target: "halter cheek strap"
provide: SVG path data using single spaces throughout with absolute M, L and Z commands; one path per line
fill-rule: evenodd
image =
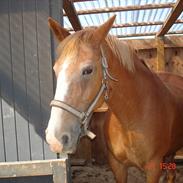
M 106 58 L 104 55 L 103 49 L 101 47 L 102 61 L 103 77 L 100 89 L 97 94 L 93 101 L 89 106 L 85 112 L 82 112 L 78 110 L 70 105 L 65 103 L 65 102 L 58 100 L 52 100 L 50 104 L 51 107 L 57 107 L 62 109 L 70 113 L 78 118 L 81 124 L 82 132 L 83 130 L 83 135 L 86 135 L 92 139 L 94 139 L 96 135 L 92 132 L 88 130 L 89 123 L 95 107 L 100 98 L 104 92 L 105 90 L 104 99 L 107 100 L 108 100 L 107 86 L 107 77 L 112 80 L 114 81 L 118 81 L 118 80 L 114 78 L 109 74 L 108 70 L 108 66 Z
M 52 100 L 49 106 L 56 107 L 60 108 L 70 113 L 78 118 L 79 118 L 81 125 L 83 128 L 83 134 L 88 136 L 92 139 L 94 139 L 96 135 L 92 132 L 88 130 L 89 122 L 95 107 L 97 103 L 104 91 L 105 90 L 107 89 L 105 84 L 102 84 L 99 91 L 96 96 L 92 103 L 91 103 L 86 112 L 82 112 L 78 110 L 70 105 L 67 104 L 62 101 L 56 100 Z M 105 98 L 107 98 L 106 96 Z

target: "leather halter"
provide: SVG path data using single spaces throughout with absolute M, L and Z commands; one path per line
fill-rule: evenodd
M 108 100 L 107 83 L 107 77 L 112 80 L 114 81 L 118 81 L 118 80 L 114 78 L 109 74 L 108 70 L 108 66 L 106 58 L 104 55 L 104 53 L 102 47 L 101 48 L 102 61 L 103 77 L 100 89 L 97 94 L 93 101 L 89 106 L 85 112 L 82 112 L 78 110 L 72 106 L 62 101 L 58 100 L 52 100 L 50 104 L 51 107 L 57 107 L 62 109 L 70 113 L 78 118 L 79 118 L 80 121 L 83 134 L 84 135 L 86 135 L 92 139 L 94 139 L 96 135 L 92 132 L 88 130 L 89 122 L 91 117 L 93 113 L 93 111 L 97 103 L 104 92 L 105 92 L 104 97 L 105 101 Z

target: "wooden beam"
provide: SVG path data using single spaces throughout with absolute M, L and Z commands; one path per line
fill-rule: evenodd
M 176 154 L 175 159 L 183 159 L 183 155 L 177 155 Z
M 157 49 L 157 44 L 156 39 L 125 39 L 127 40 L 122 40 L 124 41 L 131 45 L 132 45 L 133 48 L 137 50 L 146 50 Z M 165 49 L 168 48 L 183 48 L 183 36 L 165 36 L 164 39 L 164 45 Z
M 154 36 L 158 33 L 156 32 L 153 32 L 149 33 L 139 33 L 135 34 L 137 33 L 131 34 L 117 35 L 118 38 L 124 38 L 131 37 L 135 37 L 150 36 Z M 173 32 L 168 32 L 168 35 L 173 34 L 183 34 L 183 31 L 171 31 Z
M 165 22 L 161 21 L 157 21 L 155 22 L 137 22 L 122 24 L 115 24 L 111 27 L 114 28 L 119 28 L 130 27 L 145 26 L 160 25 L 161 25 Z M 183 20 L 180 19 L 176 21 L 175 24 L 182 23 L 183 23 Z M 71 28 L 67 28 L 68 31 L 73 31 L 73 29 Z M 85 27 L 83 28 L 87 28 L 89 27 Z
M 179 16 L 183 10 L 183 0 L 177 0 L 177 2 L 174 7 L 172 11 L 169 15 L 164 24 L 160 30 L 157 34 L 157 36 L 162 36 L 166 34 L 172 26 Z
M 157 71 L 165 71 L 165 54 L 164 41 L 162 37 L 158 37 L 156 38 L 157 48 L 157 60 L 156 64 L 157 63 L 156 67 Z
M 67 15 L 70 22 L 74 30 L 77 31 L 82 29 L 82 27 L 76 12 L 75 8 L 73 4 L 70 0 L 64 0 L 63 5 L 64 10 L 66 14 Z
M 117 35 L 118 38 L 124 38 L 131 37 L 135 37 L 148 36 L 152 36 L 156 35 L 156 32 L 152 32 L 148 33 L 137 33 L 129 34 Z
M 165 22 L 161 21 L 157 21 L 155 22 L 137 22 L 122 24 L 116 24 L 111 28 L 117 28 L 130 27 L 145 26 L 161 25 Z M 183 20 L 180 19 L 175 22 L 176 24 L 181 23 L 183 23 Z
M 77 13 L 78 15 L 93 14 L 106 13 L 111 12 L 128 11 L 141 10 L 154 9 L 169 8 L 173 8 L 175 4 L 176 3 L 165 3 L 163 4 L 148 4 L 137 6 L 127 6 L 115 7 L 99 8 L 87 10 L 83 10 L 77 11 Z M 66 15 L 65 13 L 64 15 Z

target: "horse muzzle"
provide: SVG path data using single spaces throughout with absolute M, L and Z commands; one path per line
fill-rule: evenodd
M 55 153 L 62 153 L 63 151 L 63 146 L 59 141 L 53 134 L 48 132 L 48 130 L 45 131 L 46 135 L 46 140 L 49 145 L 51 151 Z
M 46 135 L 46 140 L 49 145 L 51 151 L 55 153 L 64 153 L 71 154 L 75 153 L 76 149 L 76 144 L 72 142 L 71 137 L 69 134 L 70 133 L 63 133 L 60 139 L 60 141 L 56 138 L 54 134 L 50 132 L 48 132 L 48 130 L 45 131 Z

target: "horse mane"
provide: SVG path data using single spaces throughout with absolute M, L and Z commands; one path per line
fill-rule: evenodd
M 72 34 L 64 39 L 58 46 L 56 51 L 57 55 L 57 57 L 61 55 L 63 59 L 65 56 L 70 55 L 71 57 L 75 57 L 78 53 L 78 47 L 79 49 L 78 45 L 82 44 L 80 43 L 85 43 L 85 44 L 89 42 L 89 41 L 93 35 L 89 28 L 87 28 L 87 29 L 76 32 L 73 34 Z
M 133 48 L 128 44 L 126 42 L 119 39 L 114 36 L 110 35 L 109 34 L 106 38 L 106 40 L 108 45 L 111 49 L 113 53 L 118 59 L 121 64 L 128 70 L 133 72 L 135 69 L 134 62 L 134 58 L 133 60 L 135 52 Z
M 107 45 L 109 46 L 113 53 L 118 59 L 121 64 L 128 70 L 133 72 L 135 70 L 134 63 L 133 55 L 135 54 L 134 50 L 130 45 L 125 42 L 121 40 L 120 40 L 114 36 L 110 35 L 109 34 L 106 38 Z M 62 58 L 66 56 L 66 55 L 75 56 L 77 55 L 78 51 L 78 45 L 80 45 L 82 43 L 88 43 L 91 39 L 93 36 L 93 31 L 94 27 L 90 28 L 88 28 L 84 30 L 76 32 L 76 33 L 69 36 L 62 41 L 58 46 L 57 51 L 57 55 L 62 55 Z

